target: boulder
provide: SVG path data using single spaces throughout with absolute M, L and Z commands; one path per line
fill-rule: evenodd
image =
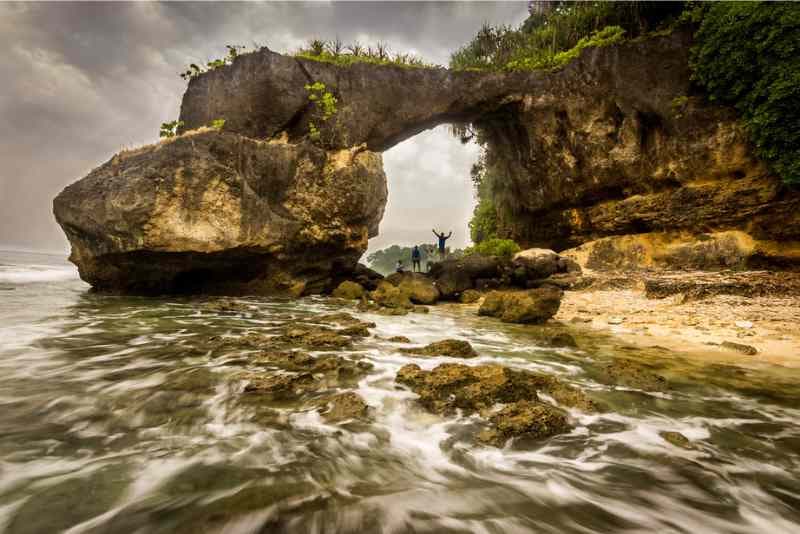
M 463 358 L 468 358 L 477 357 L 478 355 L 469 342 L 455 339 L 448 339 L 436 342 L 423 347 L 416 347 L 404 348 L 398 349 L 402 352 L 413 354 L 431 356 L 445 356 Z
M 512 263 L 516 266 L 522 268 L 525 272 L 528 279 L 541 279 L 546 278 L 558 272 L 560 265 L 566 272 L 566 264 L 560 261 L 561 259 L 555 251 L 547 249 L 531 248 L 517 253 L 513 258 Z
M 474 254 L 458 259 L 450 259 L 435 263 L 430 268 L 429 275 L 435 279 L 435 284 L 439 291 L 442 299 L 447 300 L 453 300 L 458 298 L 462 292 L 474 288 L 477 280 L 482 279 L 492 279 L 500 276 L 502 260 L 496 257 Z
M 547 286 L 541 288 L 524 291 L 493 291 L 488 294 L 478 311 L 479 315 L 495 317 L 500 319 L 504 322 L 528 324 L 540 324 L 545 322 L 556 314 L 559 308 L 563 293 L 557 288 Z
M 375 302 L 379 305 L 386 308 L 405 310 L 413 309 L 413 305 L 410 300 L 409 295 L 407 292 L 393 285 L 387 281 L 381 281 L 376 289 L 370 295 Z
M 372 291 L 376 289 L 380 281 L 384 279 L 383 275 L 369 268 L 362 263 L 358 263 L 350 277 L 354 281 L 358 283 L 368 291 Z
M 498 447 L 503 446 L 509 438 L 524 436 L 536 438 L 543 438 L 568 431 L 570 427 L 565 412 L 551 405 L 541 402 L 522 400 L 507 405 L 489 418 L 491 426 L 477 434 L 478 441 Z
M 424 274 L 420 273 L 403 272 L 401 273 L 393 273 L 384 279 L 394 285 L 407 294 L 412 303 L 427 305 L 434 304 L 438 301 L 440 294 L 432 279 Z
M 332 294 L 333 297 L 351 300 L 359 300 L 365 295 L 365 289 L 358 283 L 350 281 L 344 281 L 336 287 Z

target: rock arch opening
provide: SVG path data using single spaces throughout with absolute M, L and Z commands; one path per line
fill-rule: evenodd
M 470 168 L 478 160 L 480 148 L 475 142 L 463 143 L 452 134 L 449 125 L 439 125 L 403 141 L 383 152 L 384 170 L 387 178 L 388 194 L 386 208 L 380 224 L 378 235 L 370 239 L 364 261 L 376 252 L 392 246 L 411 247 L 416 244 L 436 244 L 436 237 L 430 232 L 433 228 L 446 232 L 452 231 L 453 235 L 447 244 L 451 250 L 462 249 L 471 243 L 468 224 L 476 202 L 474 189 L 470 177 Z M 390 266 L 386 260 L 375 266 L 381 271 L 386 271 Z M 410 258 L 405 258 L 405 267 L 411 267 Z

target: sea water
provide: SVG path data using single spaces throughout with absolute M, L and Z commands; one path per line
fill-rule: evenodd
M 316 296 L 294 301 L 266 297 L 236 299 L 239 311 L 210 313 L 202 307 L 213 298 L 147 298 L 93 294 L 62 257 L 0 251 L 0 533 L 252 532 L 355 533 L 383 532 L 592 533 L 627 532 L 800 533 L 800 377 L 797 370 L 764 365 L 720 366 L 687 361 L 678 354 L 580 340 L 577 348 L 542 347 L 532 327 L 512 326 L 475 316 L 474 309 L 455 306 L 432 307 L 431 313 L 390 317 L 344 310 L 377 325 L 371 334 L 337 355 L 368 360 L 374 367 L 351 387 L 371 406 L 368 420 L 329 424 L 309 405 L 243 402 L 247 373 L 260 372 L 243 350 L 215 350 L 208 340 L 217 335 L 235 336 L 300 322 L 343 309 L 340 303 Z M 410 362 L 428 369 L 456 358 L 405 355 L 387 337 L 405 335 L 418 345 L 451 337 L 470 341 L 480 355 L 467 364 L 495 363 L 554 375 L 588 392 L 608 409 L 596 415 L 570 411 L 571 431 L 545 440 L 514 440 L 501 449 L 475 443 L 473 431 L 483 423 L 477 415 L 438 417 L 418 407 L 415 394 L 394 382 L 397 369 Z M 611 386 L 596 379 L 598 368 L 617 355 L 655 361 L 672 386 L 663 392 Z M 673 445 L 661 436 L 664 431 L 679 432 L 688 439 L 689 449 Z

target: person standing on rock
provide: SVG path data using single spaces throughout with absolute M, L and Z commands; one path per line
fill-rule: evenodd
M 411 256 L 412 260 L 412 272 L 421 272 L 421 252 L 418 245 L 415 245 L 412 250 Z
M 446 240 L 452 236 L 452 232 L 451 230 L 447 236 L 444 235 L 444 232 L 438 233 L 433 229 L 433 233 L 437 236 L 438 240 L 438 247 L 440 259 L 443 260 L 445 257 L 445 244 Z

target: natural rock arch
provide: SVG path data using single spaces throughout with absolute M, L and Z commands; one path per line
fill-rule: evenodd
M 690 234 L 745 228 L 755 240 L 800 241 L 800 198 L 788 194 L 753 156 L 731 110 L 710 105 L 693 93 L 688 67 L 689 33 L 679 33 L 610 47 L 585 49 L 579 58 L 557 72 L 454 72 L 450 70 L 362 64 L 344 67 L 262 51 L 238 57 L 232 64 L 191 79 L 182 103 L 183 136 L 119 155 L 63 191 L 54 201 L 54 214 L 72 243 L 72 258 L 84 279 L 97 288 L 135 292 L 319 292 L 351 273 L 371 236 L 376 235 L 387 197 L 380 152 L 425 129 L 447 122 L 472 123 L 484 133 L 488 158 L 502 176 L 495 198 L 502 233 L 524 244 L 562 249 L 606 236 L 664 232 Z M 324 127 L 325 149 L 307 141 L 311 109 L 305 84 L 322 81 L 339 98 L 338 113 Z M 226 119 L 223 133 L 203 128 L 216 119 Z M 679 110 L 675 99 L 688 97 Z

